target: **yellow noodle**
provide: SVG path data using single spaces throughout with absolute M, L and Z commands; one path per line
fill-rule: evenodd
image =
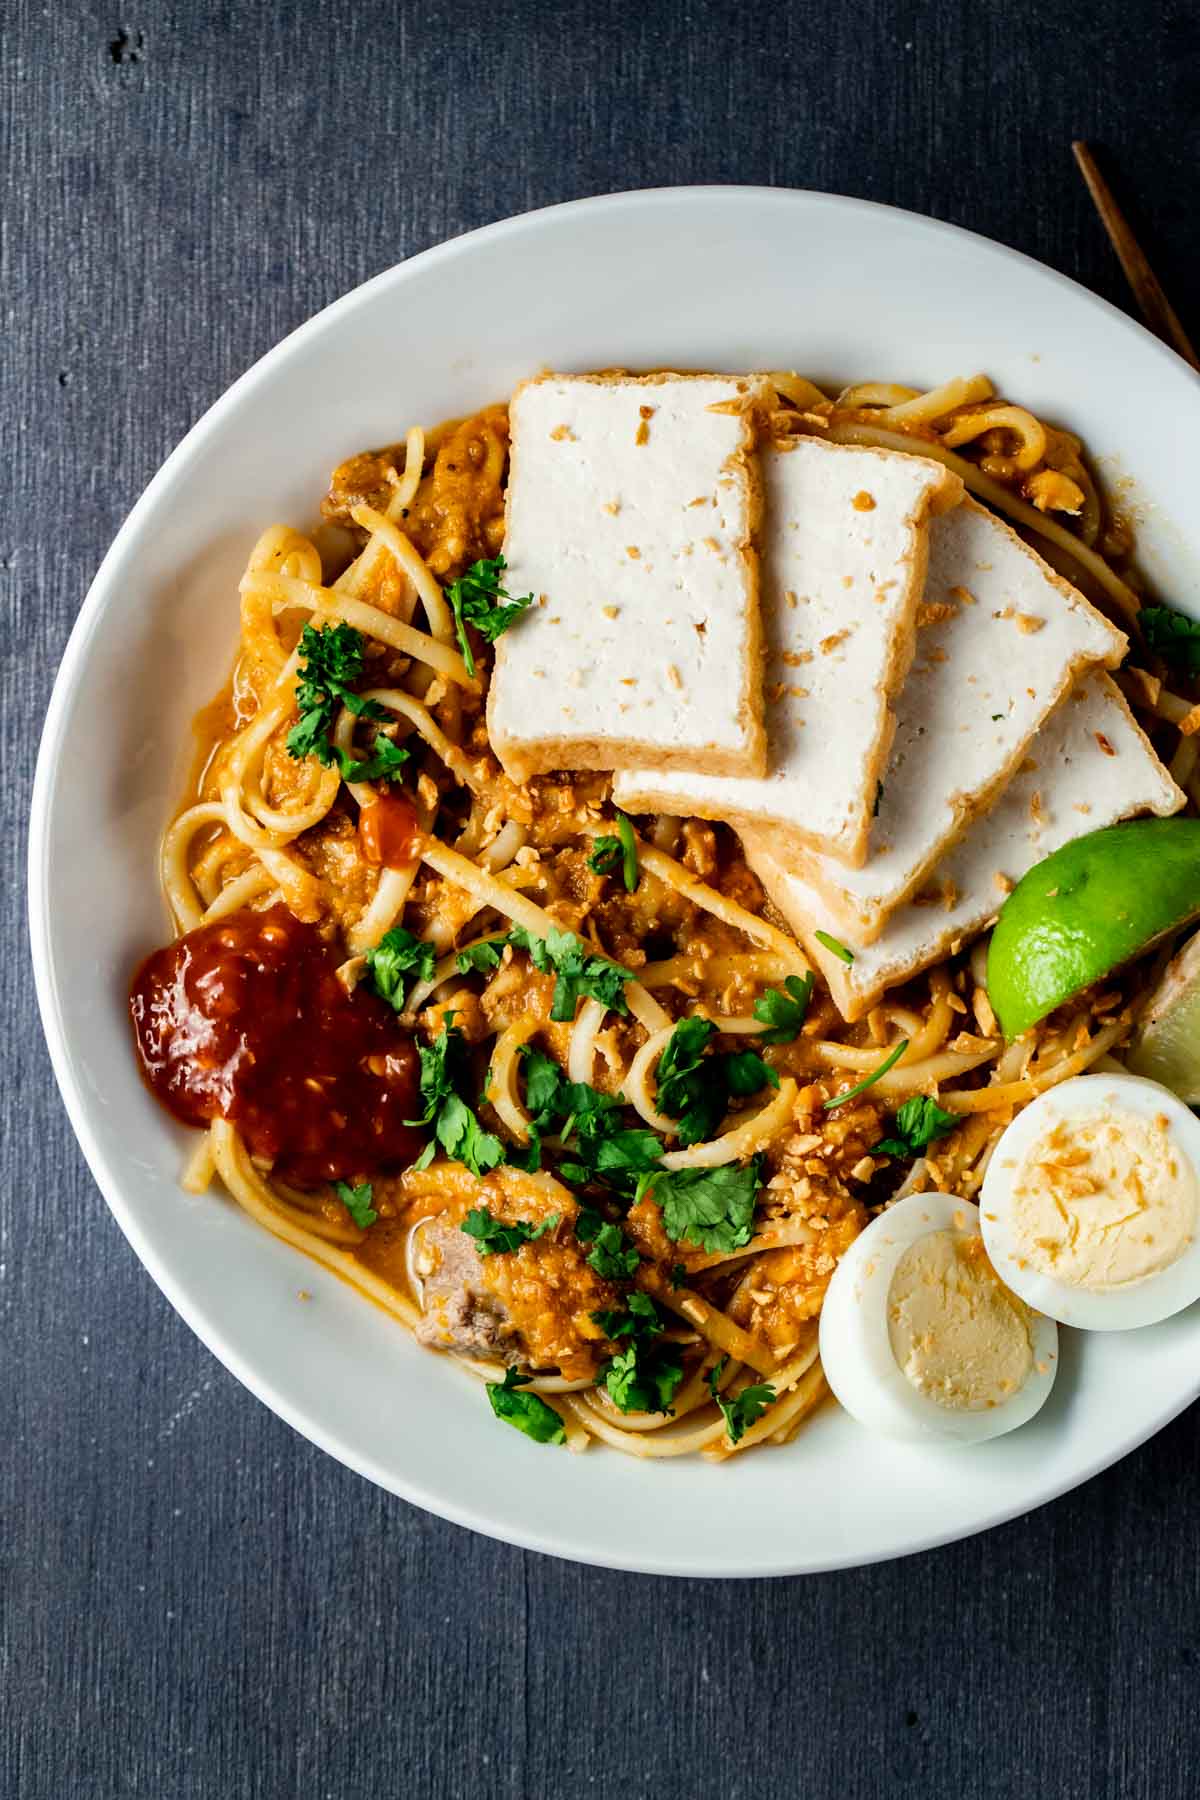
M 875 424 L 848 422 L 830 427 L 830 441 L 870 444 L 936 459 L 957 472 L 968 489 L 994 508 L 1067 552 L 1079 566 L 1101 586 L 1128 622 L 1135 622 L 1141 606 L 1137 595 L 1096 552 L 1048 515 L 1039 512 L 999 482 L 990 478 L 965 458 L 935 442 L 880 428 Z

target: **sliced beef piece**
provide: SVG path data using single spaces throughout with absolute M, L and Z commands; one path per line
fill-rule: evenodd
M 423 1276 L 423 1313 L 414 1333 L 421 1344 L 456 1354 L 513 1362 L 518 1354 L 516 1328 L 499 1298 L 485 1283 L 482 1262 L 471 1237 L 455 1226 L 433 1219 L 422 1228 L 418 1258 L 419 1266 L 433 1265 Z

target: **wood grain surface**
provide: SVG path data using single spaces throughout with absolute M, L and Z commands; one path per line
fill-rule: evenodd
M 1002 238 L 1125 304 L 1122 277 L 1070 160 L 1071 137 L 1091 139 L 1187 328 L 1200 327 L 1200 215 L 1195 206 L 1200 20 L 1194 5 L 829 4 L 427 0 L 421 7 L 331 3 L 50 5 L 8 0 L 0 40 L 0 141 L 4 144 L 0 716 L 4 1067 L 0 1081 L 0 1795 L 5 1800 L 429 1797 L 922 1797 L 1179 1800 L 1200 1790 L 1200 1417 L 1195 1409 L 1116 1469 L 1025 1521 L 927 1557 L 841 1576 L 751 1584 L 659 1581 L 572 1567 L 475 1538 L 375 1491 L 298 1438 L 232 1381 L 175 1316 L 129 1251 L 89 1179 L 54 1090 L 32 995 L 22 898 L 27 797 L 41 717 L 67 633 L 103 550 L 164 454 L 228 383 L 291 327 L 365 277 L 451 234 L 534 205 L 626 186 L 732 180 L 826 188 L 895 202 Z

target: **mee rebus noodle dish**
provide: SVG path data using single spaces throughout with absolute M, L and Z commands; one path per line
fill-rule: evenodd
M 977 1225 L 980 1192 L 1023 1108 L 1065 1081 L 1116 1066 L 1187 917 L 1152 918 L 1117 946 L 1093 918 L 1084 975 L 1009 1037 L 987 936 L 1008 897 L 1064 846 L 1105 859 L 1106 828 L 1154 812 L 1186 858 L 1197 795 L 1200 647 L 1188 621 L 1137 592 L 1129 527 L 1105 500 L 1078 440 L 972 377 L 928 393 L 876 382 L 830 396 L 797 375 L 634 376 L 538 377 L 501 404 L 342 463 L 310 534 L 270 523 L 248 555 L 233 676 L 199 721 L 198 774 L 162 838 L 161 874 L 175 935 L 135 972 L 131 1002 L 138 1056 L 154 1095 L 197 1134 L 182 1180 L 196 1194 L 216 1189 L 484 1384 L 493 1414 L 539 1443 L 719 1459 L 793 1439 L 832 1387 L 867 1423 L 970 1441 L 1032 1416 L 1054 1380 L 1055 1328 L 999 1280 Z M 1053 1164 L 1084 1209 L 1096 1171 L 1077 1147 Z

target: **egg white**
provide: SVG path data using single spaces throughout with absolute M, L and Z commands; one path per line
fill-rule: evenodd
M 1028 1265 L 1013 1231 L 1011 1211 L 1013 1175 L 1028 1149 L 1056 1120 L 1093 1115 L 1109 1106 L 1119 1106 L 1146 1118 L 1167 1115 L 1173 1145 L 1200 1175 L 1200 1121 L 1174 1094 L 1156 1082 L 1122 1073 L 1081 1075 L 1046 1091 L 1019 1113 L 999 1139 L 985 1175 L 980 1201 L 981 1226 L 989 1257 L 1005 1283 L 1029 1305 L 1063 1323 L 1090 1330 L 1127 1330 L 1160 1322 L 1200 1299 L 1200 1237 L 1195 1237 L 1172 1265 L 1121 1290 L 1097 1293 L 1058 1280 Z
M 844 1408 L 863 1425 L 894 1438 L 964 1444 L 986 1441 L 1016 1428 L 1034 1416 L 1049 1395 L 1058 1367 L 1057 1326 L 1037 1313 L 1032 1320 L 1034 1367 L 1021 1389 L 1000 1405 L 976 1411 L 947 1407 L 917 1390 L 897 1364 L 888 1337 L 888 1294 L 895 1270 L 906 1250 L 925 1236 L 951 1229 L 965 1236 L 979 1236 L 978 1211 L 971 1203 L 950 1195 L 931 1193 L 908 1195 L 871 1222 L 843 1256 L 831 1280 L 820 1315 L 820 1355 L 828 1383 Z

